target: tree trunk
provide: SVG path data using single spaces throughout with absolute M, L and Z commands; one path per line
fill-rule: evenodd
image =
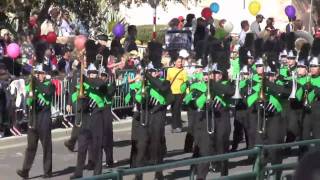
M 48 11 L 53 2 L 53 0 L 45 0 L 45 3 L 44 1 L 43 6 L 38 16 L 38 24 L 41 25 L 45 20 L 49 12 Z

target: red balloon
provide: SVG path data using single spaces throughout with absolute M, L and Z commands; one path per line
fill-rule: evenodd
M 76 36 L 74 41 L 74 45 L 77 50 L 80 51 L 84 49 L 85 47 L 85 42 L 87 41 L 87 37 L 83 35 L 78 35 L 80 36 Z
M 47 37 L 47 42 L 50 43 L 55 43 L 57 39 L 57 36 L 55 32 L 48 32 Z
M 206 19 L 206 20 L 210 18 L 211 16 L 212 18 L 212 12 L 210 8 L 208 7 L 207 7 L 203 9 L 201 13 L 202 17 Z
M 45 41 L 47 41 L 47 35 L 41 35 L 40 38 L 40 40 Z

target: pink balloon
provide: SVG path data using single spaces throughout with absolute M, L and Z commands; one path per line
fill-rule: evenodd
M 78 35 L 80 36 L 76 36 L 74 42 L 75 48 L 79 51 L 83 50 L 85 47 L 85 42 L 87 41 L 87 37 L 83 35 Z
M 7 48 L 7 52 L 8 56 L 14 59 L 18 57 L 20 54 L 20 47 L 19 45 L 15 43 L 12 43 L 8 45 Z

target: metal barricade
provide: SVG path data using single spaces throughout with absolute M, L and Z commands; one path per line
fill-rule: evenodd
M 150 172 L 156 172 L 171 169 L 187 166 L 204 163 L 211 162 L 217 162 L 227 160 L 234 158 L 245 156 L 256 156 L 256 160 L 254 164 L 252 164 L 253 170 L 249 172 L 243 172 L 239 174 L 217 178 L 214 179 L 218 180 L 227 179 L 227 180 L 246 179 L 253 178 L 257 180 L 261 180 L 268 179 L 273 174 L 270 174 L 271 171 L 276 172 L 274 171 L 292 170 L 297 166 L 298 162 L 290 163 L 285 163 L 273 165 L 268 165 L 262 162 L 265 153 L 264 152 L 268 150 L 277 149 L 282 149 L 297 146 L 301 146 L 320 145 L 320 139 L 314 139 L 310 140 L 301 141 L 290 143 L 267 145 L 258 145 L 254 148 L 249 150 L 245 150 L 237 152 L 229 153 L 218 155 L 202 157 L 182 160 L 160 164 L 156 165 L 133 168 L 118 168 L 111 171 L 105 174 L 90 177 L 82 178 L 82 180 L 94 180 L 107 179 L 120 180 L 124 179 L 124 176 L 147 173 Z M 194 180 L 195 175 L 193 171 L 190 174 L 190 180 Z
M 133 107 L 133 103 L 126 104 L 125 101 L 125 97 L 130 90 L 130 86 L 128 81 L 129 77 L 134 80 L 136 73 L 136 71 L 132 69 L 128 70 L 121 70 L 117 71 L 116 75 L 109 75 L 108 80 L 111 82 L 115 82 L 116 86 L 116 91 L 114 96 L 112 100 L 112 113 L 115 119 L 119 121 L 120 120 L 119 116 L 115 113 L 115 110 L 119 110 L 124 109 L 131 108 Z M 52 114 L 52 118 L 55 119 L 60 117 L 64 117 L 72 116 L 73 112 L 68 112 L 66 111 L 66 107 L 68 99 L 68 96 L 70 96 L 70 81 L 66 78 L 54 78 L 56 79 L 52 79 L 52 82 L 55 86 L 55 91 L 53 99 L 51 108 Z
M 128 108 L 132 108 L 133 107 L 133 103 L 125 104 L 125 97 L 130 90 L 129 77 L 132 79 L 134 79 L 136 74 L 136 70 L 120 70 L 116 72 L 116 80 L 115 78 L 116 84 L 116 92 L 113 99 L 112 106 L 112 110 L 116 110 Z
M 70 92 L 70 82 L 68 78 L 54 78 L 56 79 L 52 79 L 51 81 L 55 87 L 55 90 L 54 95 L 52 100 L 51 109 L 51 118 L 54 120 L 60 118 L 62 119 L 62 124 L 66 127 L 73 127 L 72 123 L 69 122 L 67 118 L 67 117 L 72 116 L 73 116 L 73 112 L 67 112 L 66 108 L 68 101 L 69 95 L 71 95 Z
M 73 116 L 73 112 L 67 112 L 66 108 L 68 101 L 69 96 L 71 96 L 71 94 L 70 79 L 66 77 L 58 77 L 56 78 L 51 79 L 51 80 L 55 88 L 55 90 L 51 105 L 52 120 L 53 119 L 63 118 L 65 119 L 66 117 Z M 129 78 L 134 79 L 136 74 L 136 71 L 132 69 L 128 70 L 121 70 L 117 71 L 116 75 L 110 75 L 109 77 L 109 81 L 114 82 L 115 80 L 116 86 L 116 91 L 114 96 L 112 100 L 112 112 L 116 120 L 120 120 L 116 114 L 115 115 L 114 110 L 119 110 L 133 107 L 133 103 L 125 104 L 125 97 L 129 91 L 130 89 L 128 80 Z

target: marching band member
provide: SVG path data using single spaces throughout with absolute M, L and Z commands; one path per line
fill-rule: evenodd
M 162 163 L 166 151 L 165 138 L 165 124 L 166 108 L 168 104 L 168 94 L 170 94 L 170 83 L 167 81 L 160 78 L 160 70 L 153 68 L 148 68 L 144 74 L 144 77 L 130 85 L 131 90 L 126 97 L 126 103 L 133 101 L 135 105 L 132 127 L 132 138 L 131 161 L 131 167 L 140 167 L 149 164 L 157 164 Z M 156 172 L 155 179 L 163 179 L 163 175 L 162 172 Z M 135 179 L 142 179 L 142 174 L 137 174 Z
M 190 106 L 188 101 L 186 104 L 186 99 L 190 98 L 192 94 L 190 91 L 192 91 L 191 87 L 197 87 L 193 84 L 199 83 L 197 82 L 203 81 L 203 67 L 198 64 L 202 62 L 200 62 L 196 65 L 192 65 L 192 69 L 193 67 L 194 69 L 192 73 L 193 74 L 189 74 L 188 81 L 181 85 L 182 92 L 187 92 L 187 94 L 184 99 L 184 104 L 189 107 L 188 108 L 187 113 L 188 125 L 186 137 L 185 139 L 184 150 L 185 153 L 188 153 L 193 151 L 194 138 L 193 133 L 193 125 L 196 114 L 193 112 L 197 110 L 196 108 L 195 110 L 195 106 Z M 186 90 L 187 88 L 188 90 L 188 91 Z
M 29 120 L 28 137 L 27 135 L 28 144 L 26 149 L 24 162 L 21 170 L 17 170 L 18 175 L 23 178 L 29 178 L 29 172 L 32 166 L 36 153 L 38 145 L 38 141 L 40 140 L 43 150 L 43 163 L 44 173 L 43 178 L 50 178 L 52 175 L 52 145 L 51 130 L 52 126 L 51 115 L 51 102 L 54 92 L 54 87 L 51 83 L 51 81 L 46 79 L 47 72 L 43 69 L 43 65 L 39 63 L 34 70 L 35 75 L 32 79 L 27 86 L 26 91 L 29 96 L 27 100 L 27 104 L 30 112 Z
M 246 142 L 247 149 L 249 145 L 248 136 L 248 125 L 249 127 L 248 118 L 248 108 L 245 100 L 250 93 L 252 87 L 250 86 L 251 80 L 252 75 L 248 67 L 248 65 L 245 65 L 241 70 L 239 76 L 239 89 L 241 97 L 236 101 L 235 106 L 235 120 L 234 126 L 233 139 L 231 151 L 236 151 L 238 147 L 238 145 L 241 141 L 243 138 L 243 134 L 242 132 L 244 131 Z
M 111 112 L 112 100 L 116 90 L 115 80 L 110 77 L 107 72 L 105 68 L 101 67 L 100 71 L 101 77 L 100 77 L 102 80 L 107 82 L 106 86 L 104 88 L 104 92 L 105 97 L 104 98 L 106 106 L 103 112 L 103 120 L 104 118 L 103 127 L 103 136 L 104 134 L 103 141 L 103 148 L 105 153 L 106 159 L 106 165 L 110 167 L 114 166 L 113 165 L 113 124 L 112 126 L 113 116 Z
M 309 68 L 310 74 L 311 75 L 310 79 L 305 86 L 305 98 L 304 100 L 305 104 L 304 104 L 307 109 L 303 121 L 302 140 L 315 139 L 320 138 L 320 124 L 318 120 L 320 113 L 319 115 L 320 102 L 318 97 L 320 96 L 320 68 L 319 60 L 317 57 L 313 57 L 310 62 Z
M 230 106 L 231 96 L 234 95 L 234 87 L 230 84 L 231 83 L 224 78 L 226 78 L 221 70 L 216 67 L 213 72 L 212 76 L 209 75 L 211 97 L 213 98 L 212 105 L 211 107 L 214 112 L 214 154 L 223 154 L 229 152 L 229 137 L 231 132 L 230 113 Z M 218 164 L 218 168 L 220 171 L 222 176 L 228 175 L 228 161 L 224 161 Z
M 77 165 L 74 174 L 69 178 L 72 179 L 81 178 L 83 175 L 83 171 L 88 150 L 90 147 L 92 152 L 89 152 L 92 157 L 91 161 L 91 165 L 94 171 L 93 174 L 96 175 L 101 174 L 102 170 L 102 158 L 103 136 L 103 110 L 105 109 L 104 88 L 106 84 L 104 81 L 98 78 L 98 71 L 96 67 L 92 63 L 88 65 L 87 73 L 87 77 L 83 77 L 83 83 L 80 82 L 78 86 L 79 91 L 74 93 L 72 96 L 73 103 L 74 102 L 78 101 L 78 105 L 80 109 L 80 129 L 78 137 L 78 148 Z M 83 92 L 81 92 L 81 85 L 83 88 Z
M 265 117 L 262 117 L 262 122 L 260 125 L 258 123 L 258 131 L 260 131 L 260 126 L 262 131 L 263 132 L 258 132 L 258 138 L 257 142 L 264 144 L 279 144 L 284 143 L 286 132 L 282 130 L 286 128 L 286 123 L 281 114 L 283 107 L 282 103 L 288 99 L 290 92 L 283 82 L 277 77 L 277 73 L 272 70 L 267 68 L 266 77 L 265 83 L 262 85 L 265 85 L 265 93 L 266 98 L 264 104 L 264 109 Z M 267 158 L 265 162 L 271 162 L 271 164 L 282 164 L 282 150 L 269 150 L 267 153 Z M 276 176 L 279 178 L 281 177 L 281 172 L 277 172 Z

